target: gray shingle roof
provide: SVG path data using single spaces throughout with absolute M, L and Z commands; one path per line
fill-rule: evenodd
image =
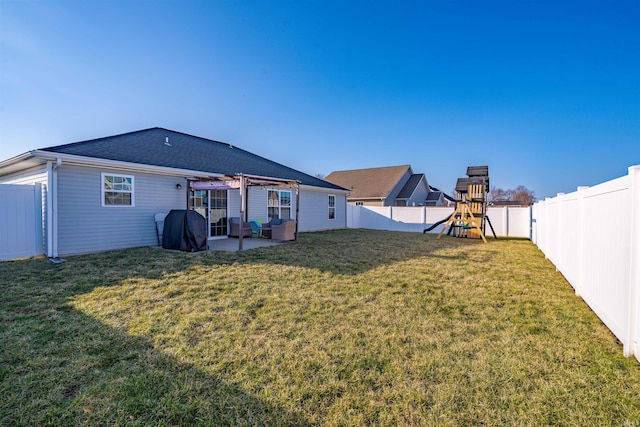
M 424 174 L 412 174 L 409 179 L 400 192 L 397 197 L 399 199 L 409 199 L 424 176 Z
M 429 201 L 436 201 L 442 196 L 442 192 L 440 191 L 431 191 L 427 196 L 426 200 Z
M 306 185 L 339 190 L 344 190 L 344 188 L 251 153 L 229 144 L 157 127 L 113 136 L 46 148 L 43 151 L 119 161 L 220 174 L 234 175 L 239 173 L 285 179 L 297 180 Z

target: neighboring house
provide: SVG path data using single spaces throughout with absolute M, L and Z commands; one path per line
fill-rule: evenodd
M 300 231 L 346 228 L 346 189 L 243 150 L 232 145 L 161 128 L 153 128 L 129 133 L 31 151 L 0 162 L 0 184 L 42 184 L 43 202 L 43 253 L 50 257 L 133 247 L 158 245 L 153 215 L 175 209 L 195 209 L 208 220 L 210 238 L 227 236 L 227 217 L 240 216 L 240 190 L 214 181 L 244 175 L 255 177 L 262 185 L 248 187 L 245 199 L 245 219 L 267 221 L 274 217 L 293 218 L 298 214 Z
M 347 200 L 350 204 L 370 206 L 424 206 L 430 199 L 433 206 L 447 205 L 445 197 L 440 195 L 433 199 L 432 192 L 425 175 L 421 173 L 414 174 L 410 165 L 397 166 L 337 171 L 330 173 L 325 180 L 352 191 Z
M 377 206 L 392 206 L 396 204 L 396 199 L 413 173 L 410 166 L 404 165 L 402 166 L 396 166 L 351 170 L 335 171 L 330 174 L 324 179 L 329 182 L 352 191 L 347 199 L 349 203 L 358 205 Z
M 446 206 L 453 206 L 455 203 L 455 199 L 433 186 L 429 186 L 430 191 L 425 202 L 425 206 L 435 207 Z

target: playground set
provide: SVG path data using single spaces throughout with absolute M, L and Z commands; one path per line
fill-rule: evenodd
M 467 169 L 467 178 L 458 178 L 455 189 L 457 194 L 454 211 L 449 217 L 435 223 L 423 231 L 425 233 L 434 229 L 438 226 L 444 223 L 444 226 L 436 238 L 439 239 L 448 227 L 447 235 L 453 234 L 454 237 L 463 238 L 470 238 L 481 239 L 487 244 L 485 236 L 486 225 L 488 224 L 495 239 L 497 237 L 487 213 L 487 195 L 489 191 L 489 183 L 488 166 L 469 166 Z

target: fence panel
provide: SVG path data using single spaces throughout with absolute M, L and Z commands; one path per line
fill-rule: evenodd
M 635 355 L 640 361 L 640 313 L 640 232 L 640 166 L 629 167 L 629 175 L 591 187 L 580 187 L 576 192 L 565 194 L 536 203 L 533 209 L 533 229 L 532 240 L 564 276 L 571 285 L 623 344 L 625 356 Z
M 363 228 L 383 230 L 413 232 L 422 232 L 428 227 L 437 222 L 448 218 L 453 212 L 453 207 L 401 207 L 397 206 L 379 207 L 348 205 L 348 228 Z M 488 209 L 488 214 L 497 236 L 530 238 L 531 209 L 526 207 L 500 207 Z M 444 225 L 438 225 L 430 233 L 439 233 Z M 485 234 L 491 235 L 490 229 Z
M 41 184 L 29 185 L 21 185 L 1 184 L 0 189 L 0 260 L 5 260 L 35 256 L 43 253 L 41 198 Z

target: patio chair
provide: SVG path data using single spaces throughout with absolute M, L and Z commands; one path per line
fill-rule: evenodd
M 271 225 L 271 239 L 279 241 L 288 241 L 295 240 L 295 233 L 297 222 L 294 220 L 283 220 L 282 224 L 277 224 Z
M 240 237 L 240 217 L 230 217 L 229 219 L 230 231 L 228 237 Z M 250 222 L 243 222 L 242 235 L 244 237 L 252 237 L 252 228 Z

